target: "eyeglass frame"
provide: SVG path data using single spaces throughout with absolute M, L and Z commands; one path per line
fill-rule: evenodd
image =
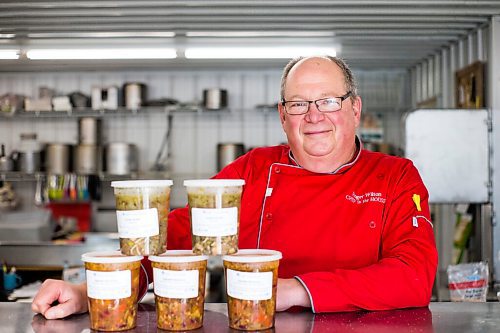
M 315 100 L 288 100 L 288 101 L 284 99 L 281 100 L 281 104 L 284 108 L 285 112 L 290 115 L 303 115 L 308 113 L 312 102 L 313 103 L 314 103 L 319 112 L 324 113 L 331 113 L 340 111 L 342 108 L 342 102 L 351 96 L 352 96 L 352 91 L 348 91 L 347 93 L 342 96 L 334 97 L 328 97 Z M 322 100 L 333 99 L 331 98 L 340 99 L 340 106 L 338 110 L 332 111 L 321 111 L 317 102 Z M 306 111 L 302 113 L 289 113 L 287 109 L 285 104 L 289 102 L 308 102 L 308 105 Z

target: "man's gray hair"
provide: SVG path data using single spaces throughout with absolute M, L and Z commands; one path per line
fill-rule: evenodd
M 352 91 L 351 98 L 353 99 L 357 97 L 357 87 L 354 76 L 352 72 L 349 68 L 347 64 L 342 58 L 325 55 L 320 57 L 328 59 L 336 64 L 340 68 L 343 73 L 345 81 L 344 81 L 346 92 Z M 286 85 L 286 81 L 291 70 L 298 62 L 309 57 L 298 57 L 291 60 L 284 68 L 281 80 L 281 90 L 280 92 L 282 101 L 284 98 L 285 91 Z

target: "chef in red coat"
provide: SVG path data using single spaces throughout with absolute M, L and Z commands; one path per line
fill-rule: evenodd
M 321 56 L 294 59 L 285 67 L 281 84 L 281 102 L 278 107 L 279 116 L 289 144 L 254 149 L 223 169 L 215 178 L 232 178 L 245 179 L 240 220 L 239 248 L 262 248 L 280 250 L 284 255 L 280 263 L 277 299 L 277 310 L 282 311 L 294 306 L 310 307 L 313 312 L 376 310 L 428 306 L 437 267 L 437 253 L 428 203 L 428 193 L 414 165 L 406 159 L 365 150 L 356 133 L 360 121 L 362 105 L 352 73 L 343 60 L 335 57 Z M 85 286 L 70 286 L 61 281 L 47 280 L 33 301 L 32 309 L 48 318 L 60 318 L 75 312 L 87 311 Z M 172 211 L 169 216 L 167 245 L 169 249 L 191 248 L 191 234 L 187 207 Z M 148 280 L 144 273 L 141 285 L 145 293 Z M 59 300 L 59 305 L 50 307 L 54 300 Z

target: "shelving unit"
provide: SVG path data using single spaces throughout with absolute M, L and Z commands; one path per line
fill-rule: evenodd
M 230 109 L 209 110 L 199 107 L 194 107 L 179 105 L 170 105 L 172 106 L 145 107 L 136 110 L 132 110 L 124 108 L 119 108 L 116 110 L 94 110 L 90 108 L 77 108 L 70 111 L 28 111 L 22 110 L 11 113 L 0 112 L 0 120 L 6 120 L 34 119 L 39 118 L 67 118 L 96 117 L 100 118 L 109 117 L 137 116 L 160 113 L 187 114 L 217 115 L 231 113 Z
M 44 178 L 48 175 L 44 172 L 28 173 L 16 171 L 10 171 L 8 172 L 0 172 L 0 181 L 17 182 L 21 181 L 32 182 Z M 133 173 L 121 175 L 115 175 L 104 173 L 99 173 L 98 175 L 100 180 L 103 181 L 128 180 L 131 179 L 146 179 L 154 176 L 158 176 L 160 174 L 156 172 L 133 172 Z M 165 178 L 168 174 L 164 173 L 160 175 Z

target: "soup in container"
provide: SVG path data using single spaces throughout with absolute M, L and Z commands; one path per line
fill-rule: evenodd
M 136 326 L 139 288 L 139 275 L 142 256 L 125 256 L 119 251 L 108 251 L 106 252 L 90 252 L 82 255 L 82 260 L 85 264 L 86 274 L 87 291 L 91 329 L 101 331 L 120 331 L 132 329 Z
M 200 328 L 203 324 L 205 289 L 206 272 L 208 256 L 202 255 L 198 255 L 189 250 L 170 250 L 158 256 L 149 256 L 153 269 L 153 276 L 158 328 L 171 331 L 184 331 Z
M 272 328 L 274 324 L 279 261 L 282 257 L 281 252 L 272 250 L 258 249 L 244 249 L 233 255 L 226 255 L 222 257 L 225 271 L 229 326 L 234 329 L 243 330 L 262 330 Z
M 118 230 L 120 241 L 120 248 L 122 253 L 126 255 L 156 255 L 166 251 L 168 215 L 170 207 L 170 189 L 173 183 L 172 180 L 132 180 L 128 181 L 114 181 L 110 184 L 114 189 L 114 193 L 116 202 Z
M 238 239 L 241 201 L 243 186 L 246 182 L 242 179 L 206 179 L 202 180 L 187 180 L 183 182 L 187 189 L 188 203 L 190 216 L 192 236 L 192 251 L 198 254 L 211 255 L 219 255 L 232 254 L 238 252 Z

